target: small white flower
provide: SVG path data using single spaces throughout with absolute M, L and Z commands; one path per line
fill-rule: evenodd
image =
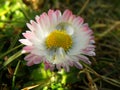
M 58 10 L 54 11 L 55 10 L 49 10 L 48 13 L 44 13 L 39 16 L 36 16 L 35 19 L 36 21 L 31 20 L 29 24 L 28 22 L 27 25 L 30 30 L 26 31 L 23 35 L 26 39 L 20 39 L 19 41 L 25 45 L 27 45 L 23 48 L 23 52 L 25 53 L 29 53 L 25 58 L 26 62 L 27 60 L 27 65 L 30 66 L 34 64 L 38 64 L 42 62 L 45 64 L 45 68 L 48 69 L 49 67 L 52 71 L 55 67 L 58 69 L 64 68 L 67 71 L 69 71 L 69 66 L 75 66 L 80 69 L 82 68 L 82 66 L 79 62 L 79 60 L 84 62 L 88 64 L 92 64 L 91 63 L 87 57 L 84 55 L 93 56 L 95 55 L 94 50 L 95 46 L 93 45 L 94 43 L 94 38 L 92 35 L 93 33 L 91 29 L 89 28 L 87 23 L 83 24 L 84 20 L 79 16 L 74 16 L 70 10 L 65 10 L 63 14 Z

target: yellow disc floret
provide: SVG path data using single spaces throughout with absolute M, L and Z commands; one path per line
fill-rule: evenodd
M 46 44 L 47 48 L 51 48 L 49 49 L 53 48 L 57 48 L 62 47 L 66 52 L 72 45 L 72 39 L 70 35 L 68 34 L 67 33 L 65 30 L 55 30 L 49 34 L 46 39 Z

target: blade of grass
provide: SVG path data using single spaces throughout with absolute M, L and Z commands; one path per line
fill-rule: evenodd
M 120 82 L 114 79 L 104 76 L 102 76 L 102 79 L 108 83 L 109 83 L 115 86 L 120 87 Z
M 20 0 L 19 3 L 21 7 L 20 10 L 23 14 L 27 20 L 30 20 L 30 18 L 27 12 L 25 11 L 22 0 Z
M 89 81 L 88 85 L 90 90 L 98 90 L 97 86 L 94 82 L 91 75 L 90 76 L 90 72 L 86 69 L 86 73 L 85 71 L 88 81 Z
M 29 90 L 37 87 L 41 84 L 36 84 L 38 85 L 34 85 L 26 87 L 20 90 Z
M 86 1 L 83 6 L 77 14 L 78 15 L 79 15 L 84 11 L 87 6 L 89 2 L 89 0 L 86 0 Z
M 9 48 L 8 50 L 12 49 L 15 45 L 19 38 L 20 32 L 16 35 L 16 36 L 12 42 L 12 43 Z
M 116 21 L 113 26 L 112 24 L 111 27 L 106 30 L 101 34 L 100 33 L 97 39 L 98 40 L 100 40 L 108 34 L 113 30 L 119 25 L 120 25 L 120 21 Z
M 23 44 L 21 44 L 17 46 L 16 47 L 11 49 L 4 53 L 5 54 L 0 55 L 0 58 L 4 57 L 4 56 L 13 51 L 23 46 Z
M 0 52 L 1 52 L 5 44 L 5 42 L 3 42 L 0 47 Z
M 4 62 L 3 66 L 0 68 L 0 70 L 7 66 L 9 64 L 17 58 L 22 55 L 21 50 L 19 51 L 12 56 L 8 58 L 8 60 Z
M 98 79 L 101 79 L 109 83 L 110 84 L 114 85 L 115 86 L 120 87 L 120 82 L 114 79 L 112 79 L 110 78 L 99 74 L 91 68 L 85 64 L 83 64 L 89 71 L 98 77 Z
M 9 58 L 7 59 L 9 60 L 5 61 L 5 63 L 3 65 L 4 67 L 8 65 L 10 63 L 17 58 L 22 55 L 21 50 L 19 51 Z
M 16 73 L 17 73 L 21 60 L 19 60 L 16 67 L 13 75 L 12 84 L 12 90 L 14 90 L 15 84 Z

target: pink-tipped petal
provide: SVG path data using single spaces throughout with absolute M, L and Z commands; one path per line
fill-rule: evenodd
M 33 63 L 36 64 L 37 64 L 41 63 L 42 59 L 43 58 L 39 56 L 35 56 L 37 57 L 34 57 Z
M 54 11 L 53 10 L 49 10 L 48 13 L 49 18 L 52 28 L 55 24 L 56 26 L 57 21 L 57 17 Z
M 63 21 L 68 21 L 70 17 L 72 14 L 73 13 L 69 10 L 65 10 L 62 17 L 63 19 Z
M 78 56 L 81 62 L 82 60 L 84 63 L 91 64 L 91 63 L 87 57 L 82 55 L 78 55 Z
M 38 64 L 42 61 L 42 57 L 32 54 L 29 54 L 24 58 L 28 63 L 33 64 Z
M 31 25 L 34 27 L 36 27 L 36 23 L 37 24 L 35 21 L 31 20 L 30 20 Z
M 89 29 L 89 27 L 87 23 L 83 24 L 83 29 L 84 31 L 88 31 Z
M 33 57 L 35 56 L 32 54 L 28 54 L 24 59 L 27 61 L 31 60 L 32 56 Z
M 51 10 L 48 11 L 48 15 L 52 14 L 53 12 L 54 14 L 54 10 L 49 9 Z
M 50 21 L 48 16 L 47 13 L 44 13 L 41 15 L 40 16 L 39 22 L 42 28 L 46 30 L 47 29 L 49 29 L 50 25 Z M 47 24 L 47 28 L 46 26 Z
M 55 11 L 55 12 L 57 19 L 58 23 L 60 21 L 61 17 L 61 12 L 58 10 Z
M 23 50 L 27 51 L 25 52 L 30 52 L 35 48 L 32 46 L 27 46 L 23 47 Z
M 90 44 L 94 44 L 95 42 L 95 40 L 90 40 Z
M 83 52 L 86 52 L 95 51 L 95 45 L 92 45 L 90 42 L 90 46 L 89 44 L 84 50 L 83 48 Z
M 20 39 L 19 41 L 23 44 L 25 45 L 32 46 L 32 43 L 27 39 Z
M 69 73 L 70 69 L 68 65 L 66 65 L 63 67 L 67 73 L 68 71 Z
M 46 62 L 44 62 L 45 66 L 45 68 L 46 70 L 50 68 L 50 63 Z
M 41 30 L 40 25 L 34 21 L 32 20 L 29 22 L 32 24 L 27 23 L 27 27 L 33 32 L 35 32 Z
M 27 66 L 31 66 L 34 65 L 33 61 L 28 61 L 27 64 Z
M 75 15 L 71 15 L 69 18 L 68 22 L 72 23 L 73 21 L 76 17 Z
M 32 31 L 34 31 L 35 30 L 33 26 L 31 24 L 27 23 L 26 22 L 27 27 Z
M 72 67 L 73 66 L 73 62 L 70 60 L 69 59 L 67 63 Z
M 60 72 L 61 69 L 61 64 L 57 64 L 56 67 Z
M 74 62 L 74 66 L 78 68 L 78 69 L 82 69 L 84 67 L 78 62 Z
M 45 67 L 46 70 L 50 69 L 52 72 L 54 69 L 54 65 L 48 62 L 44 62 L 45 66 Z
M 94 34 L 93 33 L 93 31 L 92 30 L 88 30 L 87 34 L 90 35 Z
M 26 31 L 26 33 L 23 33 L 23 36 L 28 39 L 35 38 L 35 35 L 30 31 Z
M 80 16 L 76 17 L 73 21 L 73 25 L 75 25 L 75 27 L 80 27 L 81 25 L 82 23 L 83 25 L 84 19 L 81 17 Z
M 85 54 L 89 56 L 95 56 L 96 55 L 94 51 L 91 51 L 85 50 L 84 49 L 83 54 Z
M 36 15 L 35 19 L 37 23 L 41 24 L 40 23 L 40 16 Z

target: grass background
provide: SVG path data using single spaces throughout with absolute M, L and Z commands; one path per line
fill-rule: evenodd
M 21 90 L 19 89 L 26 90 L 120 90 L 120 1 L 118 0 L 63 0 L 0 0 L 0 90 Z M 23 46 L 17 41 L 22 37 L 21 33 L 27 30 L 26 23 L 30 21 L 29 20 L 33 19 L 34 20 L 35 15 L 39 15 L 43 12 L 47 12 L 50 9 L 58 9 L 62 11 L 62 12 L 66 9 L 70 9 L 74 14 L 79 15 L 85 19 L 85 23 L 86 21 L 94 32 L 95 39 L 96 43 L 96 56 L 94 57 L 89 57 L 92 63 L 91 67 L 83 63 L 85 69 L 79 70 L 73 67 L 71 67 L 71 71 L 67 73 L 62 70 L 61 72 L 55 71 L 56 72 L 45 71 L 44 68 L 44 64 L 36 65 L 27 68 L 26 63 L 23 59 L 25 55 L 21 55 L 21 53 L 20 52 Z

